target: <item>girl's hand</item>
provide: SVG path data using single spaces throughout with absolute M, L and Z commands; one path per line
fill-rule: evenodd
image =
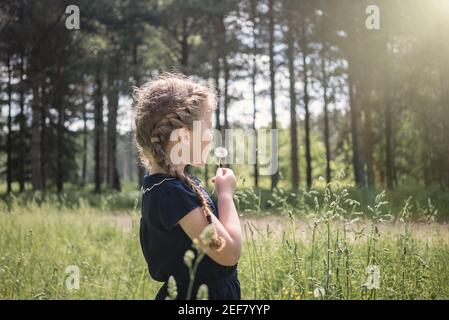
M 214 183 L 216 192 L 217 192 L 217 196 L 221 195 L 228 194 L 232 196 L 236 188 L 236 179 L 234 174 L 232 170 L 228 168 L 218 168 L 216 172 L 216 176 L 211 179 L 211 182 Z

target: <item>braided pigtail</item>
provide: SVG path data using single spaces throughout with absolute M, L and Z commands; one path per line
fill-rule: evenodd
M 178 172 L 169 160 L 166 148 L 172 131 L 179 128 L 185 128 L 192 129 L 194 121 L 201 119 L 206 105 L 214 109 L 216 102 L 216 95 L 206 87 L 196 84 L 182 74 L 165 73 L 139 88 L 134 88 L 135 108 L 135 140 L 141 161 L 145 166 L 150 167 L 152 162 L 157 163 L 160 168 L 170 175 L 186 183 L 197 195 L 201 205 L 201 209 L 208 224 L 212 224 L 212 218 L 211 209 L 206 197 L 201 189 L 190 176 L 186 176 L 183 172 Z M 223 249 L 226 243 L 224 237 L 219 237 L 214 226 L 214 234 L 209 245 L 210 248 L 219 251 Z
M 200 201 L 203 214 L 205 215 L 208 224 L 212 224 L 212 216 L 210 206 L 204 194 L 198 185 L 193 181 L 191 177 L 184 175 L 185 179 L 187 183 L 196 193 Z M 220 251 L 223 249 L 226 243 L 225 239 L 217 234 L 215 227 L 214 228 L 214 234 L 209 245 L 213 249 Z

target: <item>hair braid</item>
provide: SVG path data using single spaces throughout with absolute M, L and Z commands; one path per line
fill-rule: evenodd
M 202 211 L 205 216 L 207 220 L 208 224 L 212 224 L 212 216 L 210 206 L 204 194 L 199 186 L 193 181 L 191 177 L 184 175 L 185 180 L 197 194 L 201 204 Z M 215 229 L 215 233 L 211 240 L 210 247 L 217 250 L 217 251 L 221 251 L 224 247 L 226 243 L 225 239 L 217 234 Z
M 216 97 L 209 89 L 193 82 L 183 75 L 179 74 L 165 73 L 139 88 L 134 88 L 134 97 L 136 101 L 135 110 L 135 122 L 136 126 L 135 135 L 136 143 L 141 160 L 146 166 L 150 163 L 149 158 L 153 159 L 164 171 L 188 185 L 197 195 L 201 205 L 201 209 L 206 219 L 208 224 L 212 224 L 211 209 L 206 197 L 201 189 L 190 176 L 186 176 L 183 172 L 178 172 L 169 160 L 165 147 L 173 130 L 184 127 L 192 129 L 193 121 L 200 119 L 207 100 Z M 209 247 L 218 251 L 222 250 L 226 243 L 224 238 L 218 236 L 216 228 Z M 152 142 L 152 138 L 157 138 L 158 141 Z M 211 108 L 215 107 L 213 102 Z

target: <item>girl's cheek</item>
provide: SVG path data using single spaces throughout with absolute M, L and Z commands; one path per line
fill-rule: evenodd
M 196 142 L 201 144 L 201 146 L 200 153 L 196 158 L 194 153 L 198 151 L 197 150 L 198 146 L 195 146 L 195 148 L 193 143 L 191 143 L 190 154 L 190 164 L 194 165 L 201 165 L 198 163 L 193 163 L 199 159 L 201 159 L 201 162 L 203 162 L 203 155 L 204 155 L 206 151 L 207 153 L 208 154 L 212 146 L 212 143 L 208 141 L 200 141 Z M 193 138 L 191 141 L 193 142 Z
M 211 145 L 211 143 L 209 142 L 202 142 L 202 151 L 203 153 L 207 151 L 207 152 L 210 151 Z

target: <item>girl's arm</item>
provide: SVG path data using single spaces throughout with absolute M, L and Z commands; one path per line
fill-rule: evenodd
M 212 215 L 212 220 L 218 235 L 224 238 L 226 242 L 225 246 L 220 252 L 210 249 L 205 252 L 210 258 L 219 264 L 227 266 L 234 266 L 240 258 L 242 246 L 242 232 L 238 214 L 233 201 L 233 193 L 235 189 L 235 177 L 231 169 L 225 168 L 218 168 L 215 180 L 215 185 L 218 196 L 218 204 L 220 220 L 217 219 L 215 215 Z M 191 239 L 198 238 L 200 234 L 207 225 L 200 207 L 196 208 L 180 220 L 179 224 Z

